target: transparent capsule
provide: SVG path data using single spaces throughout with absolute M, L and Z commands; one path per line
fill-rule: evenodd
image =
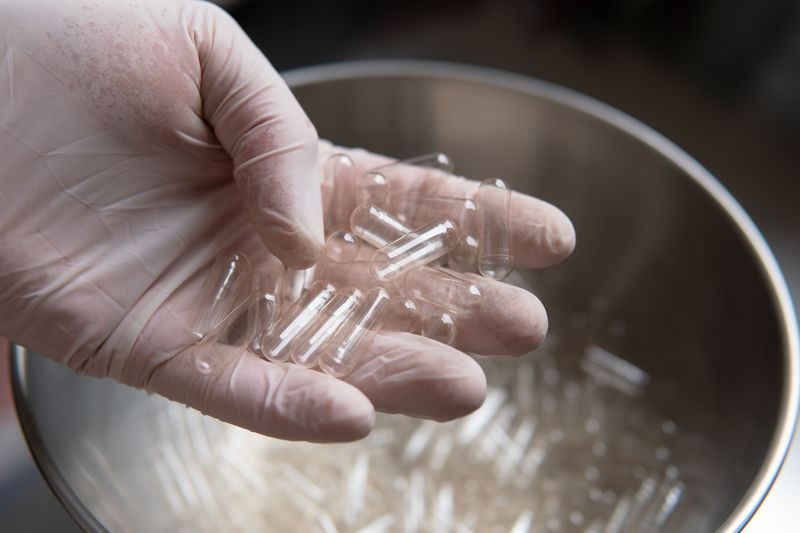
M 477 227 L 477 206 L 472 199 L 439 196 L 417 195 L 406 194 L 393 196 L 390 205 L 391 212 L 395 214 L 396 218 L 406 224 L 422 225 L 438 218 L 445 218 L 451 220 L 458 226 L 460 235 L 475 234 Z
M 392 181 L 397 181 L 412 172 L 417 174 L 422 170 L 452 172 L 453 168 L 452 162 L 448 156 L 442 153 L 431 153 L 407 159 L 396 161 L 373 169 L 359 177 L 356 188 L 357 202 L 371 204 L 382 207 L 387 207 L 390 195 L 390 185 Z
M 379 280 L 372 275 L 370 262 L 358 260 L 350 263 L 337 263 L 329 261 L 320 261 L 317 265 L 316 273 L 317 279 L 329 281 L 341 287 L 354 286 L 364 289 L 368 289 L 374 287 L 381 287 L 388 291 L 393 297 L 401 296 L 405 294 L 401 278 L 393 281 L 387 281 Z
M 251 292 L 256 292 L 269 293 L 277 296 L 281 294 L 281 289 L 285 272 L 285 267 L 281 261 L 272 255 L 268 255 L 252 263 L 252 275 Z
M 513 269 L 513 259 L 511 251 L 510 220 L 510 209 L 511 191 L 502 180 L 495 178 L 483 180 L 475 196 L 478 207 L 478 238 L 479 242 L 478 261 L 478 270 L 482 275 L 500 281 L 510 274 Z
M 447 345 L 452 345 L 455 340 L 457 332 L 455 321 L 451 315 L 445 311 L 436 309 L 430 312 L 423 317 L 422 322 L 422 335 Z
M 356 204 L 370 204 L 383 207 L 387 205 L 389 197 L 389 188 L 388 179 L 380 171 L 370 171 L 357 178 L 356 185 Z
M 343 228 L 332 231 L 326 240 L 325 247 L 325 253 L 327 258 L 337 263 L 350 263 L 356 259 L 360 250 L 361 241 L 357 238 L 355 234 L 348 229 Z
M 409 233 L 413 230 L 386 211 L 375 205 L 369 204 L 360 204 L 352 212 L 350 218 L 350 227 L 354 234 L 368 243 L 378 248 L 383 247 L 404 235 Z
M 456 316 L 471 316 L 475 314 L 483 303 L 483 293 L 479 286 L 461 277 L 451 274 L 444 270 L 439 268 L 423 267 L 409 271 L 404 278 L 404 285 L 407 294 L 413 298 L 439 306 Z
M 300 270 L 288 267 L 285 268 L 281 290 L 282 300 L 286 303 L 290 304 L 296 301 L 300 296 L 304 290 L 308 289 L 315 279 L 315 265 L 307 269 Z
M 272 320 L 277 314 L 279 308 L 277 300 L 274 294 L 266 292 L 256 292 L 251 295 L 253 299 L 252 306 L 248 311 L 247 315 L 248 323 L 247 328 L 249 341 L 248 346 L 248 350 L 257 355 L 263 355 L 261 348 L 261 332 L 268 328 Z
M 342 153 L 336 153 L 328 157 L 323 166 L 321 187 L 324 206 L 323 211 L 324 227 L 327 229 L 346 224 L 350 213 L 355 206 L 355 197 L 352 192 L 356 181 L 355 172 L 355 165 L 350 157 Z
M 201 290 L 188 321 L 188 328 L 197 338 L 201 337 L 213 329 L 229 314 L 250 288 L 250 261 L 243 253 L 234 251 L 226 251 L 217 256 L 205 279 Z
M 418 169 L 428 169 L 442 171 L 448 173 L 452 173 L 454 166 L 452 161 L 446 154 L 438 152 L 426 154 L 402 160 L 395 161 L 373 169 L 382 173 L 390 179 L 396 176 L 403 176 L 407 175 L 410 169 L 407 167 L 418 167 Z
M 374 276 L 381 280 L 390 280 L 398 278 L 410 270 L 430 263 L 448 253 L 456 243 L 458 236 L 457 228 L 452 221 L 445 219 L 438 219 L 411 232 L 376 251 L 372 258 L 371 270 Z
M 291 357 L 294 363 L 307 368 L 315 366 L 321 354 L 321 348 L 328 339 L 332 337 L 339 327 L 348 320 L 363 298 L 363 292 L 353 286 L 337 291 L 309 323 L 305 329 L 299 333 L 291 345 Z
M 384 328 L 388 330 L 406 332 L 419 335 L 422 330 L 422 318 L 418 307 L 414 300 L 409 298 L 393 298 L 384 323 Z
M 266 295 L 258 293 L 253 293 L 232 310 L 229 314 L 203 337 L 192 349 L 192 358 L 196 369 L 203 374 L 211 374 L 216 372 L 229 362 L 231 357 L 239 354 L 247 349 L 259 332 L 258 326 L 264 321 L 269 322 L 273 307 L 264 304 Z M 231 348 L 239 349 L 232 352 Z
M 472 235 L 467 234 L 461 236 L 452 250 L 448 253 L 447 260 L 447 267 L 458 272 L 473 272 L 477 269 L 477 265 L 479 246 L 478 240 Z
M 382 324 L 386 311 L 390 306 L 390 296 L 383 288 L 375 288 L 369 291 L 352 314 L 323 345 L 319 362 L 320 368 L 326 373 L 335 377 L 343 377 L 351 373 L 362 356 L 371 339 Z
M 261 355 L 270 360 L 277 361 L 285 361 L 289 359 L 291 343 L 316 317 L 325 304 L 332 298 L 335 292 L 335 286 L 325 281 L 317 281 L 310 286 L 294 304 L 280 314 L 277 319 L 262 335 L 260 341 Z

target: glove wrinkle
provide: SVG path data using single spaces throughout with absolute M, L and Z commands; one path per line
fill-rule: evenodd
M 298 140 L 284 145 L 271 151 L 256 155 L 251 158 L 236 165 L 234 169 L 234 177 L 242 176 L 243 171 L 254 165 L 263 161 L 271 159 L 277 156 L 296 151 L 307 150 L 308 146 L 306 142 L 302 140 Z M 241 137 L 236 143 L 243 143 L 247 141 L 247 138 Z M 270 120 L 279 121 L 277 117 Z

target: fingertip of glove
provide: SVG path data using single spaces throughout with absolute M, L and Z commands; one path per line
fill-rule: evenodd
M 576 244 L 576 233 L 572 221 L 560 210 L 556 209 L 549 219 L 547 226 L 547 243 L 553 256 L 554 262 L 559 262 L 565 259 L 574 251 Z
M 486 397 L 487 385 L 486 377 L 480 365 L 473 359 L 466 358 L 459 364 L 459 379 L 451 379 L 442 382 L 440 391 L 437 396 L 446 408 L 436 412 L 432 419 L 439 421 L 446 421 L 465 416 L 479 408 L 483 403 Z
M 340 382 L 344 386 L 340 388 L 332 398 L 331 403 L 317 413 L 318 417 L 317 431 L 319 435 L 318 442 L 345 442 L 359 440 L 367 436 L 374 426 L 376 414 L 373 406 L 363 393 L 355 388 Z

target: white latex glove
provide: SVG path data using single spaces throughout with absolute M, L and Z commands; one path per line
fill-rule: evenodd
M 314 262 L 322 249 L 322 232 L 319 169 L 332 147 L 326 143 L 318 155 L 316 132 L 277 73 L 226 13 L 209 4 L 184 0 L 92 3 L 62 0 L 0 1 L 0 334 L 82 374 L 110 378 L 181 401 L 211 415 L 267 435 L 316 441 L 350 440 L 364 436 L 373 424 L 375 409 L 443 420 L 468 413 L 482 403 L 486 381 L 478 365 L 464 353 L 422 337 L 399 333 L 378 335 L 355 372 L 345 381 L 291 365 L 270 363 L 249 354 L 230 353 L 230 362 L 217 373 L 201 374 L 192 365 L 192 338 L 184 326 L 208 268 L 220 249 L 243 250 L 255 264 L 268 259 L 270 252 L 289 265 L 302 268 Z M 546 316 L 540 302 L 529 293 L 495 282 L 481 281 L 488 296 L 479 315 L 459 325 L 458 348 L 483 353 L 525 353 L 539 344 L 546 330 Z M 518 266 L 544 266 L 565 258 L 574 246 L 573 228 L 562 212 L 536 199 L 514 195 L 514 237 Z M 477 184 L 458 178 L 432 180 L 409 174 L 407 187 L 463 196 Z M 387 159 L 360 151 L 349 152 L 362 171 Z

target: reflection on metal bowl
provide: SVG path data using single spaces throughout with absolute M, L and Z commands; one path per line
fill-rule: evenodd
M 21 421 L 37 462 L 59 498 L 79 523 L 90 530 L 173 531 L 513 531 L 736 531 L 749 519 L 770 486 L 788 445 L 798 401 L 798 349 L 796 325 L 784 282 L 766 245 L 733 199 L 699 165 L 659 135 L 617 111 L 570 91 L 510 74 L 443 64 L 386 62 L 334 65 L 295 71 L 287 77 L 322 137 L 402 158 L 436 150 L 452 156 L 458 172 L 476 179 L 499 175 L 514 188 L 562 206 L 575 223 L 579 243 L 575 253 L 565 264 L 540 271 L 518 271 L 509 281 L 534 291 L 550 310 L 550 335 L 543 348 L 523 359 L 481 358 L 491 387 L 484 407 L 465 419 L 443 424 L 385 415 L 365 441 L 340 445 L 288 443 L 252 435 L 167 401 L 109 382 L 83 378 L 17 347 L 14 378 Z

